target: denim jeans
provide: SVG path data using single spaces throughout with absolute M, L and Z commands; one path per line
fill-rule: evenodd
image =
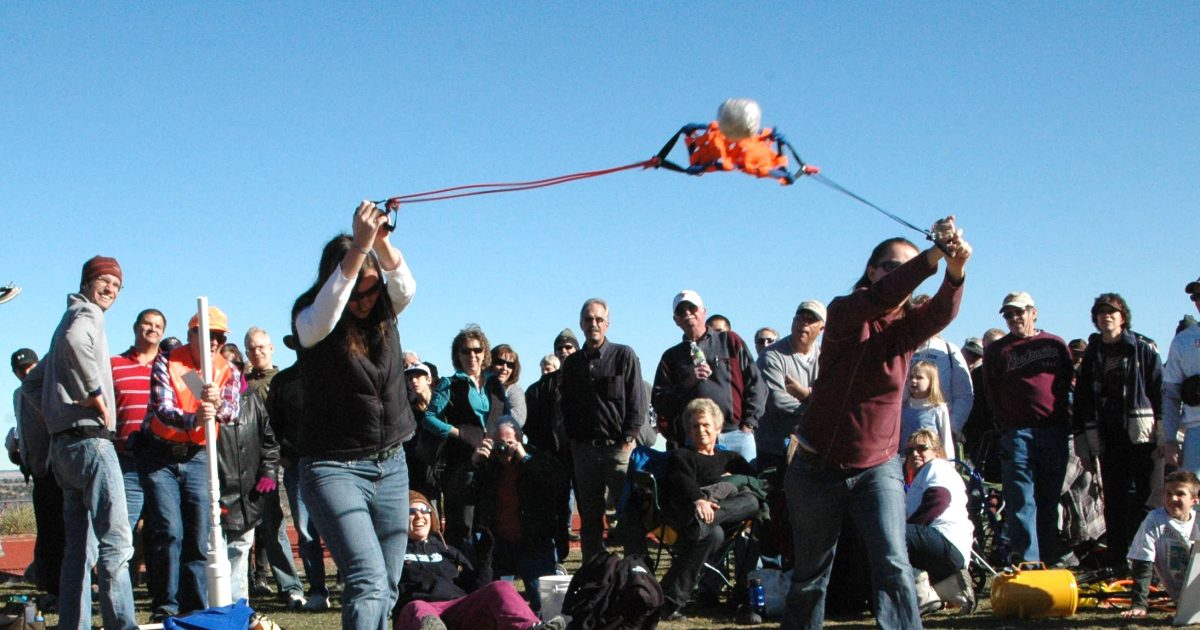
M 408 531 L 408 469 L 402 448 L 385 459 L 365 459 L 346 461 L 305 458 L 300 459 L 301 490 L 310 513 L 344 577 L 342 600 L 342 629 L 369 630 L 389 630 L 392 608 L 398 598 Z
M 310 519 L 304 496 L 300 489 L 300 473 L 298 464 L 293 464 L 284 468 L 284 482 L 298 539 L 298 549 L 305 575 L 308 581 L 308 597 L 328 597 L 328 591 L 325 580 L 325 565 L 321 539 L 314 522 Z
M 245 599 L 249 600 L 249 590 L 248 585 L 250 552 L 254 542 L 255 530 L 251 529 L 244 532 L 224 531 L 227 547 L 227 552 L 231 573 L 231 592 L 233 600 Z
M 539 595 L 540 577 L 555 574 L 556 553 L 553 540 L 549 539 L 523 541 L 516 543 L 496 539 L 493 553 L 493 561 L 494 575 L 507 575 L 513 573 L 521 577 L 524 584 L 525 596 L 532 610 L 538 613 L 541 604 Z
M 1200 475 L 1200 426 L 1184 428 L 1184 438 L 1181 449 L 1180 460 L 1180 468 L 1194 473 Z
M 207 453 L 202 449 L 183 462 L 177 462 L 160 444 L 151 444 L 148 439 L 139 453 L 138 468 L 146 498 L 144 510 L 148 543 L 147 562 L 155 567 L 148 573 L 152 612 L 173 616 L 207 608 L 207 586 L 205 569 L 211 509 L 208 493 Z
M 144 501 L 144 494 L 137 468 L 137 458 L 130 456 L 118 455 L 118 459 L 122 476 L 126 499 L 127 511 L 129 518 L 130 531 L 135 534 L 137 522 L 141 520 Z
M 792 630 L 803 628 L 817 630 L 823 626 L 826 593 L 843 519 L 847 514 L 864 534 L 863 543 L 871 565 L 873 600 L 877 626 L 884 628 L 921 628 L 915 589 L 905 543 L 905 505 L 904 488 L 899 458 L 893 458 L 870 469 L 842 469 L 826 467 L 798 454 L 789 467 L 785 479 L 785 491 L 793 531 L 795 566 L 782 628 Z
M 1069 457 L 1069 435 L 1066 426 L 1006 430 L 1001 436 L 1000 443 L 1003 490 L 1005 505 L 1005 535 L 1008 551 L 1019 555 L 1026 561 L 1043 561 L 1050 564 L 1060 561 L 1062 556 L 1058 539 L 1058 509 Z
M 906 542 L 911 564 L 914 568 L 927 572 L 931 583 L 936 583 L 966 567 L 967 563 L 958 549 L 940 532 L 931 526 L 908 523 L 906 527 Z
M 664 605 L 676 611 L 686 606 L 706 562 L 712 560 L 726 540 L 726 529 L 754 516 L 758 511 L 758 499 L 749 491 L 737 493 L 719 501 L 720 507 L 715 511 L 712 523 L 701 522 L 693 507 L 685 514 L 673 514 L 671 519 L 678 533 L 677 539 L 672 548 L 673 560 L 661 583 L 664 595 Z
M 137 629 L 132 588 L 129 579 L 128 564 L 133 552 L 122 479 L 115 449 L 111 441 L 97 438 L 57 435 L 52 438 L 50 452 L 51 467 L 63 493 L 63 517 L 66 539 L 59 589 L 59 628 L 90 630 L 92 605 L 91 571 L 93 566 L 97 568 L 101 615 L 105 629 Z
M 755 437 L 754 433 L 735 429 L 720 434 L 718 442 L 727 449 L 737 453 L 743 457 L 751 466 L 756 466 L 757 452 Z

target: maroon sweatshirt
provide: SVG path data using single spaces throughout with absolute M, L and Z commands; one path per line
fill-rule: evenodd
M 920 254 L 867 288 L 836 298 L 829 304 L 827 321 L 819 357 L 819 375 L 800 425 L 800 439 L 831 465 L 846 468 L 866 468 L 878 465 L 895 456 L 899 448 L 902 393 L 910 359 L 916 348 L 948 325 L 956 315 L 961 300 L 962 286 L 945 279 L 932 299 L 906 314 L 899 308 L 920 283 L 937 271 L 924 254 Z
M 1061 338 L 1043 331 L 1039 331 L 1031 337 L 1020 337 L 1010 334 L 992 343 L 985 352 L 983 372 L 987 397 L 995 421 L 1002 430 L 1065 425 L 1069 422 L 1069 393 L 1073 372 L 1073 365 L 1068 348 Z

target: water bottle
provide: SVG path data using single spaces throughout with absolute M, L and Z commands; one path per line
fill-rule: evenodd
M 693 365 L 697 367 L 706 362 L 706 357 L 703 351 L 696 342 L 691 342 L 690 353 Z
M 36 603 L 32 601 L 26 601 L 24 607 L 24 620 L 26 624 L 32 624 L 35 622 L 38 612 Z
M 766 615 L 766 606 L 765 589 L 760 579 L 755 578 L 750 581 L 749 592 L 749 601 L 751 610 L 765 619 Z

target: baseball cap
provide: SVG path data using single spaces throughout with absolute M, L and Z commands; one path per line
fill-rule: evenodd
M 218 331 L 228 333 L 229 331 L 227 316 L 221 310 L 214 306 L 210 306 L 208 315 L 210 331 Z M 189 320 L 188 329 L 190 330 L 199 327 L 199 315 L 198 313 Z
M 417 363 L 409 367 L 404 370 L 404 374 L 407 375 L 417 372 L 423 373 L 431 378 L 432 378 L 432 374 L 428 366 L 423 363 Z
M 1005 308 L 1013 307 L 1023 309 L 1035 307 L 1034 301 L 1030 294 L 1022 291 L 1010 293 L 1006 296 L 1000 310 L 1001 314 Z
M 672 312 L 673 314 L 681 302 L 687 302 L 692 304 L 699 308 L 704 308 L 704 304 L 700 296 L 695 290 L 686 289 L 681 291 L 673 298 L 672 307 Z
M 807 311 L 812 313 L 818 317 L 822 322 L 826 322 L 826 308 L 820 301 L 814 300 L 805 300 L 800 303 L 796 311 Z
M 38 362 L 38 355 L 32 349 L 26 348 L 22 348 L 11 354 L 11 367 L 14 371 L 19 368 L 23 368 Z
M 981 341 L 978 337 L 971 337 L 966 339 L 962 348 L 963 351 L 970 352 L 978 356 L 982 357 L 984 353 L 982 346 Z

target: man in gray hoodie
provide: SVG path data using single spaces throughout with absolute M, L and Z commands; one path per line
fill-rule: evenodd
M 122 476 L 113 441 L 116 414 L 113 383 L 104 325 L 104 312 L 112 306 L 120 291 L 124 277 L 116 259 L 96 256 L 83 265 L 79 292 L 68 295 L 68 307 L 53 336 L 49 350 L 44 358 L 43 413 L 51 437 L 50 454 L 51 468 L 63 492 L 66 543 L 60 581 L 60 629 L 91 629 L 91 570 L 94 563 L 98 570 L 101 617 L 106 630 L 130 630 L 137 627 L 128 563 L 133 554 Z

